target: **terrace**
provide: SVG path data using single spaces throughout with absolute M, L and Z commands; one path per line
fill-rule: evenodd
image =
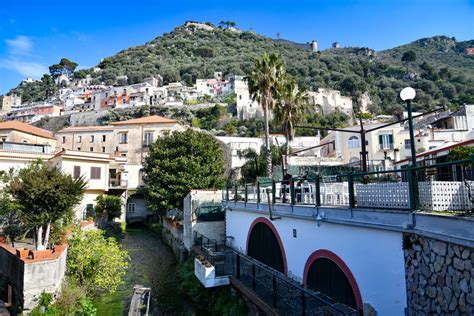
M 227 186 L 223 199 L 228 207 L 245 211 L 266 214 L 272 219 L 281 216 L 292 216 L 314 220 L 319 224 L 324 221 L 371 227 L 376 226 L 403 231 L 409 229 L 420 231 L 426 235 L 441 234 L 469 247 L 474 246 L 474 234 L 472 230 L 474 199 L 473 158 L 471 159 L 398 169 L 374 172 L 351 173 L 329 176 L 309 175 L 295 176 L 286 181 L 276 181 L 270 178 L 259 178 L 256 183 L 237 183 Z

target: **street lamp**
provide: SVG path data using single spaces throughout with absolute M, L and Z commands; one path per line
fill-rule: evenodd
M 406 102 L 407 108 L 408 119 L 410 136 L 410 144 L 411 150 L 412 166 L 416 168 L 416 155 L 415 142 L 413 124 L 412 112 L 411 101 L 415 98 L 416 94 L 416 92 L 413 88 L 409 87 L 405 87 L 400 93 L 400 98 L 404 101 Z

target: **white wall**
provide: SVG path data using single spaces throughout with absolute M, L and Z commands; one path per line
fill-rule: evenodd
M 334 224 L 323 222 L 319 227 L 315 220 L 285 217 L 272 222 L 278 231 L 286 254 L 288 270 L 288 275 L 297 280 L 302 282 L 306 261 L 313 252 L 320 249 L 324 249 L 332 251 L 344 261 L 354 276 L 360 290 L 363 303 L 370 303 L 380 315 L 403 315 L 406 301 L 405 266 L 402 245 L 402 234 L 397 232 Z M 232 247 L 246 254 L 246 246 L 248 231 L 253 221 L 262 215 L 257 213 L 234 210 L 226 212 L 226 236 L 233 236 Z M 293 229 L 297 229 L 297 237 L 293 238 Z

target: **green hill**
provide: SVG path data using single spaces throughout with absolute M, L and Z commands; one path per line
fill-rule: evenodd
M 409 44 L 384 51 L 376 52 L 368 48 L 348 48 L 330 49 L 312 54 L 304 45 L 282 40 L 275 40 L 250 32 L 241 32 L 220 28 L 208 31 L 192 27 L 181 26 L 143 45 L 129 48 L 102 60 L 99 64 L 101 71 L 93 73 L 92 69 L 76 71 L 75 76 L 81 78 L 90 73 L 96 83 L 103 82 L 110 85 L 119 85 L 136 83 L 151 75 L 162 75 L 165 82 L 181 81 L 191 84 L 198 78 L 210 77 L 216 71 L 245 75 L 251 68 L 254 60 L 266 52 L 278 52 L 287 63 L 287 70 L 296 77 L 299 84 L 310 89 L 321 87 L 340 89 L 348 96 L 355 88 L 358 92 L 367 91 L 374 103 L 370 110 L 375 113 L 393 113 L 401 110 L 401 103 L 398 94 L 403 87 L 410 85 L 418 90 L 418 96 L 415 103 L 416 110 L 433 108 L 439 105 L 455 105 L 474 102 L 474 56 L 468 56 L 462 53 L 464 47 L 474 46 L 474 41 L 466 42 L 458 42 L 454 39 L 442 36 L 422 39 Z M 21 93 L 25 101 L 41 100 L 46 98 L 41 83 L 33 83 L 17 87 L 9 92 Z M 407 65 L 401 63 L 403 52 L 413 50 L 417 56 L 417 60 Z M 119 79 L 124 75 L 128 76 L 128 80 Z

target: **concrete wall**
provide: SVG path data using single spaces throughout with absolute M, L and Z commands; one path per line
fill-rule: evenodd
M 183 239 L 184 245 L 189 252 L 193 246 L 194 230 L 212 239 L 220 239 L 225 236 L 225 225 L 223 221 L 208 222 L 198 222 L 195 215 L 196 208 L 202 203 L 209 202 L 220 203 L 222 200 L 222 191 L 218 190 L 193 190 L 183 199 Z
M 43 291 L 51 293 L 58 293 L 66 271 L 66 266 L 67 248 L 57 253 L 53 253 L 46 259 L 20 259 L 15 254 L 15 249 L 5 244 L 0 244 L 0 276 L 6 277 L 12 285 L 14 289 L 14 297 L 19 297 L 23 302 L 23 310 L 31 310 L 36 305 L 35 298 L 39 296 Z
M 314 219 L 306 219 L 285 216 L 272 222 L 280 236 L 286 257 L 289 276 L 301 282 L 303 281 L 305 264 L 313 252 L 323 249 L 329 250 L 342 259 L 352 273 L 358 286 L 363 304 L 368 303 L 373 306 L 379 315 L 403 315 L 407 305 L 406 300 L 405 267 L 402 246 L 402 233 L 391 231 L 336 224 L 324 222 L 319 226 Z M 231 242 L 232 247 L 244 253 L 247 252 L 247 238 L 251 224 L 263 214 L 235 209 L 226 211 L 226 235 L 232 237 Z M 297 237 L 292 237 L 295 228 Z
M 51 293 L 57 293 L 60 289 L 61 284 L 65 275 L 66 267 L 66 261 L 67 251 L 65 250 L 58 258 L 53 260 L 33 262 L 25 264 L 24 273 L 24 309 L 32 309 L 36 305 L 35 298 L 40 295 L 43 291 Z

